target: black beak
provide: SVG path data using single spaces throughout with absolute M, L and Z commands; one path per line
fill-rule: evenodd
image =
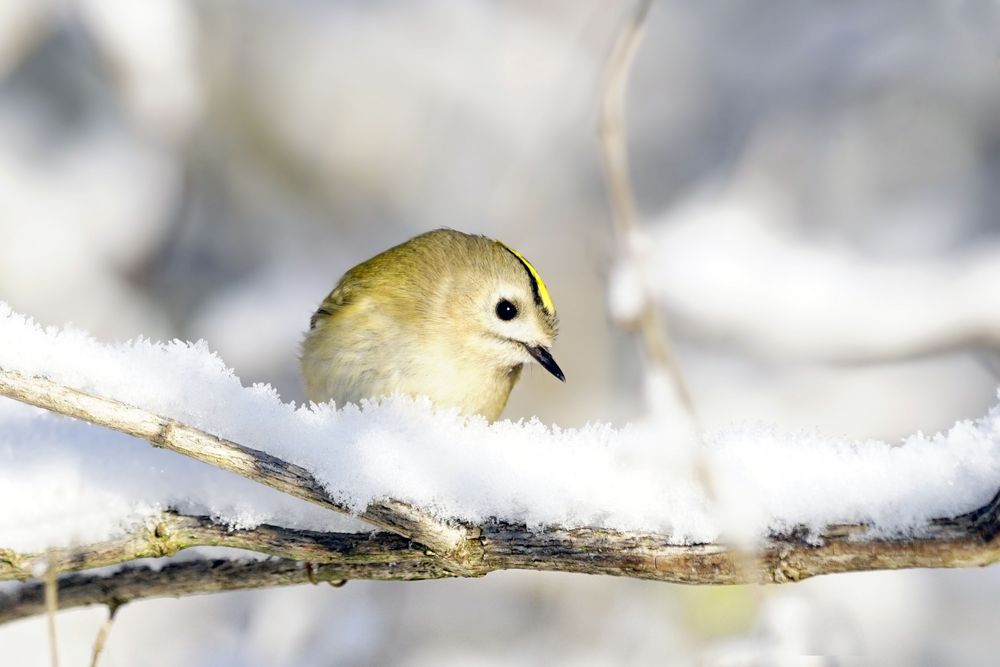
M 561 381 L 565 382 L 565 376 L 547 348 L 540 346 L 525 346 L 529 353 L 540 365 Z

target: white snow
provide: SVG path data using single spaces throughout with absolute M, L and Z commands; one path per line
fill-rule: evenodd
M 441 516 L 478 521 L 494 516 L 535 526 L 597 527 L 663 532 L 680 544 L 720 539 L 720 525 L 703 491 L 672 453 L 672 435 L 659 420 L 619 427 L 599 423 L 568 430 L 536 422 L 496 423 L 431 409 L 427 402 L 400 397 L 366 405 L 297 407 L 284 402 L 267 386 L 246 387 L 204 343 L 134 341 L 104 345 L 73 328 L 44 329 L 0 304 L 0 368 L 36 375 L 150 410 L 307 467 L 337 497 L 358 511 L 377 498 L 392 497 L 419 505 Z M 232 526 L 250 527 L 262 522 L 324 530 L 345 529 L 338 516 L 211 467 L 112 432 L 0 399 L 0 547 L 29 550 L 112 537 L 167 507 L 208 514 Z M 942 436 L 913 435 L 897 446 L 881 442 L 852 442 L 811 433 L 781 433 L 764 426 L 735 427 L 706 436 L 707 455 L 721 499 L 738 498 L 744 529 L 758 536 L 802 525 L 815 532 L 832 523 L 869 522 L 877 534 L 917 534 L 930 518 L 968 511 L 986 502 L 1000 485 L 1000 406 L 976 422 L 960 422 Z
M 725 196 L 695 197 L 648 226 L 645 243 L 612 273 L 611 308 L 613 313 L 632 311 L 636 294 L 649 294 L 667 308 L 674 322 L 682 323 L 704 338 L 735 342 L 775 358 L 862 361 L 896 359 L 1000 341 L 1000 310 L 993 306 L 1000 297 L 1000 244 L 987 242 L 949 257 L 921 258 L 871 257 L 838 245 L 797 238 L 786 230 L 788 215 L 751 197 Z M 640 274 L 646 284 L 634 284 Z

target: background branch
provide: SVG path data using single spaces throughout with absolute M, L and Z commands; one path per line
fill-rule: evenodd
M 600 129 L 602 160 L 612 212 L 612 217 L 622 261 L 629 264 L 637 271 L 642 271 L 642 263 L 635 258 L 640 243 L 635 201 L 629 167 L 625 109 L 629 74 L 642 38 L 643 28 L 653 0 L 639 0 L 617 38 L 608 64 L 601 104 Z M 693 402 L 683 374 L 678 366 L 666 324 L 659 315 L 652 294 L 648 293 L 647 280 L 640 280 L 641 308 L 631 321 L 618 320 L 625 328 L 638 329 L 646 356 L 651 364 L 672 381 L 677 399 L 696 425 L 697 420 Z

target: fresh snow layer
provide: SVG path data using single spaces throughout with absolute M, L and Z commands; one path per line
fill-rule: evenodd
M 739 510 L 717 512 L 676 451 L 675 438 L 656 420 L 618 428 L 601 423 L 568 430 L 531 421 L 494 423 L 431 409 L 427 402 L 399 397 L 365 405 L 297 407 L 284 402 L 267 386 L 245 387 L 204 342 L 102 344 L 74 328 L 44 329 L 0 303 L 0 368 L 43 377 L 95 394 L 125 402 L 308 467 L 335 497 L 358 511 L 374 500 L 391 497 L 423 507 L 440 516 L 477 521 L 495 517 L 533 526 L 594 527 L 664 533 L 678 543 L 715 541 L 725 533 L 758 536 L 802 526 L 816 533 L 831 523 L 868 523 L 878 535 L 917 534 L 932 517 L 958 514 L 984 504 L 1000 486 L 1000 406 L 976 422 L 960 422 L 943 435 L 913 435 L 897 446 L 875 441 L 855 442 L 808 433 L 781 433 L 765 427 L 743 427 L 707 435 L 704 454 L 722 505 Z M 319 530 L 363 529 L 359 524 L 239 477 L 105 429 L 0 399 L 0 548 L 31 550 L 106 539 L 136 526 L 165 508 L 210 515 L 232 527 L 252 527 L 263 522 Z

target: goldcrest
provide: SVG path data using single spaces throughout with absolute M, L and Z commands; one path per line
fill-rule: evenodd
M 314 313 L 302 346 L 301 363 L 308 398 L 316 403 L 334 400 L 337 405 L 396 394 L 428 397 L 435 406 L 456 406 L 465 414 L 479 414 L 492 421 L 500 416 L 525 363 L 537 362 L 562 382 L 565 376 L 549 351 L 557 334 L 557 317 L 549 291 L 534 267 L 522 255 L 498 241 L 445 228 L 421 234 L 350 269 Z

